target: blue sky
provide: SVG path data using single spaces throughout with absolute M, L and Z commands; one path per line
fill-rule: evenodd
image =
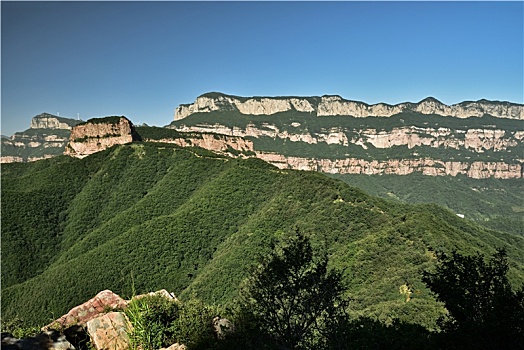
M 125 115 L 135 123 L 163 126 L 172 122 L 174 109 L 181 103 L 191 103 L 201 94 L 213 91 L 242 96 L 317 96 L 336 93 L 347 99 L 376 103 L 417 102 L 430 95 L 448 104 L 483 98 L 523 103 L 524 2 L 516 2 L 90 2 L 2 2 L 1 43 L 1 133 L 7 135 L 27 129 L 32 117 L 43 112 L 74 118 L 79 114 L 82 119 L 112 115 Z

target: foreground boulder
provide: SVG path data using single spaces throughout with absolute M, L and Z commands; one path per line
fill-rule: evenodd
M 45 331 L 51 329 L 64 329 L 74 325 L 86 326 L 87 322 L 109 311 L 116 309 L 125 309 L 128 302 L 116 294 L 109 290 L 104 290 L 97 294 L 96 296 L 84 303 L 71 309 L 68 313 L 42 328 Z
M 87 329 L 90 336 L 92 344 L 96 350 L 125 350 L 130 348 L 130 340 L 128 334 L 131 330 L 131 324 L 123 312 L 110 312 L 87 322 Z

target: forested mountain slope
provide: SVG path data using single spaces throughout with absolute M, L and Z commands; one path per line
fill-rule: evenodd
M 221 149 L 232 143 L 229 138 L 241 138 L 258 157 L 282 169 L 314 170 L 328 174 L 370 193 L 387 198 L 395 198 L 408 203 L 436 203 L 490 228 L 521 234 L 524 226 L 522 195 L 522 181 L 524 168 L 522 162 L 524 129 L 522 121 L 524 105 L 488 100 L 468 101 L 448 106 L 433 98 L 414 103 L 368 105 L 363 102 L 346 100 L 338 96 L 304 97 L 240 97 L 217 93 L 207 93 L 196 98 L 195 103 L 179 106 L 175 112 L 174 120 L 168 127 L 180 132 L 213 133 L 224 140 Z
M 318 173 L 279 169 L 256 158 L 238 159 L 223 157 L 202 149 L 178 147 L 170 144 L 138 142 L 116 146 L 82 159 L 59 157 L 32 163 L 2 165 L 2 318 L 18 316 L 35 324 L 48 322 L 104 289 L 110 289 L 123 296 L 165 288 L 184 298 L 194 295 L 211 304 L 226 304 L 232 302 L 250 266 L 271 249 L 272 242 L 286 232 L 298 230 L 310 236 L 315 248 L 327 252 L 332 267 L 343 269 L 348 295 L 353 298 L 351 312 L 388 322 L 396 318 L 432 328 L 444 310 L 421 281 L 421 271 L 434 265 L 436 252 L 457 250 L 466 254 L 480 252 L 489 256 L 499 247 L 507 250 L 511 265 L 510 278 L 517 284 L 524 282 L 524 238 L 515 235 L 486 229 L 435 205 L 408 205 L 369 196 L 360 190 Z M 407 289 L 413 293 L 409 302 L 402 292 Z

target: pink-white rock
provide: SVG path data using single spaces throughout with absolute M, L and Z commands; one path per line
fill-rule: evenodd
M 109 290 L 105 290 L 100 292 L 94 297 L 86 302 L 73 308 L 66 314 L 46 326 L 42 328 L 43 330 L 52 329 L 63 329 L 73 325 L 85 325 L 87 322 L 112 309 L 123 309 L 127 307 L 127 301 L 126 301 L 116 294 Z
M 96 350 L 128 350 L 130 347 L 130 340 L 128 334 L 131 330 L 131 324 L 123 312 L 110 312 L 87 322 L 87 326 L 88 334 L 90 335 L 92 344 Z

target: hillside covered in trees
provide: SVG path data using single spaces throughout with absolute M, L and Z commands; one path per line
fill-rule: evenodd
M 399 321 L 421 326 L 429 330 L 438 329 L 437 319 L 446 314 L 445 308 L 423 282 L 423 271 L 430 271 L 436 266 L 437 256 L 455 251 L 467 255 L 482 254 L 491 257 L 500 247 L 507 252 L 509 267 L 508 277 L 515 290 L 524 282 L 524 239 L 520 236 L 485 228 L 432 204 L 408 205 L 371 196 L 343 182 L 318 173 L 279 169 L 258 159 L 233 159 L 195 148 L 180 148 L 169 144 L 138 142 L 127 145 L 116 146 L 82 159 L 58 157 L 33 163 L 5 164 L 2 168 L 2 319 L 19 318 L 31 324 L 45 324 L 104 289 L 110 289 L 124 296 L 164 288 L 173 292 L 183 300 L 197 298 L 210 305 L 230 306 L 235 304 L 241 287 L 253 265 L 272 250 L 276 242 L 290 232 L 299 231 L 310 237 L 312 247 L 329 258 L 328 269 L 341 270 L 341 281 L 345 287 L 342 295 L 351 300 L 348 311 L 351 318 L 365 317 L 387 325 Z

